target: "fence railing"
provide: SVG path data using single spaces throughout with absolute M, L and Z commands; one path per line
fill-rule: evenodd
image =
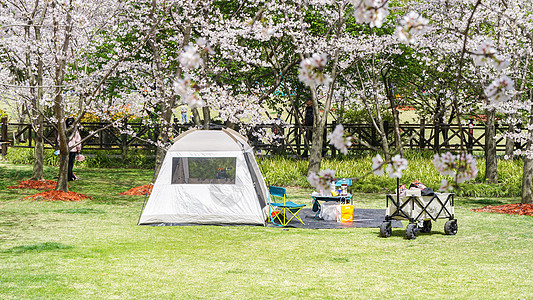
M 435 152 L 449 150 L 458 150 L 461 146 L 471 151 L 485 151 L 485 126 L 472 124 L 463 126 L 444 124 L 403 124 L 399 126 L 401 139 L 405 148 L 416 149 L 423 149 Z M 80 123 L 80 133 L 82 137 L 88 136 L 90 132 L 101 130 L 98 134 L 86 140 L 83 144 L 84 149 L 102 150 L 138 148 L 147 149 L 156 149 L 154 142 L 157 138 L 161 129 L 158 125 L 150 126 L 140 123 L 124 123 L 121 129 L 110 126 L 106 123 Z M 257 150 L 264 154 L 281 153 L 279 154 L 305 155 L 312 137 L 311 128 L 307 126 L 288 124 L 279 127 L 273 124 L 257 126 L 246 131 L 250 144 Z M 30 148 L 34 147 L 35 132 L 31 124 L 13 123 L 7 123 L 4 118 L 1 123 L 0 140 L 3 155 L 8 147 L 17 147 Z M 381 147 L 381 138 L 372 124 L 343 124 L 345 131 L 354 137 L 350 152 L 365 150 Z M 57 148 L 57 133 L 54 127 L 50 125 L 44 125 L 45 148 Z M 273 131 L 284 136 L 271 142 L 265 142 L 257 136 L 258 131 L 269 133 Z M 385 130 L 388 141 L 392 145 L 394 141 L 394 128 L 385 122 Z M 176 136 L 189 129 L 192 125 L 173 123 Z M 324 154 L 336 155 L 337 151 L 329 144 L 324 136 L 324 143 L 323 150 Z M 505 151 L 506 143 L 505 139 L 499 137 L 496 141 L 497 151 Z M 508 126 L 496 126 L 496 133 L 502 133 L 508 130 Z M 326 124 L 326 132 L 330 132 L 335 128 L 336 124 Z M 515 149 L 522 148 L 523 144 L 515 143 Z M 125 134 L 122 129 L 126 129 L 131 134 Z

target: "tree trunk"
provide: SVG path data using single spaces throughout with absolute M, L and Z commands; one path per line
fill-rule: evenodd
M 160 55 L 160 50 L 157 46 L 155 40 L 149 40 L 148 42 L 152 49 L 156 68 L 155 80 L 157 84 L 160 96 L 164 100 L 161 104 L 161 110 L 160 114 L 161 124 L 160 132 L 156 140 L 164 144 L 168 143 L 170 134 L 173 130 L 172 125 L 172 120 L 173 110 L 176 103 L 176 97 L 171 91 L 169 96 L 164 88 L 166 87 L 163 76 L 165 71 L 163 67 L 162 59 Z M 154 176 L 154 183 L 157 178 L 167 150 L 157 146 Z
M 159 135 L 158 140 L 165 144 L 169 142 L 170 133 L 173 129 L 171 124 L 172 112 L 173 111 L 172 106 L 176 100 L 170 100 L 164 112 L 163 111 L 161 130 Z M 160 169 L 167 151 L 165 149 L 158 147 L 156 151 L 155 174 L 154 179 L 154 183 L 157 178 Z
M 39 114 L 36 119 L 33 125 L 35 129 L 35 142 L 34 155 L 33 172 L 31 180 L 44 180 L 44 172 L 43 168 L 44 162 L 44 118 L 42 114 Z M 39 55 L 37 63 L 37 76 L 36 80 L 37 86 L 37 92 L 33 105 L 38 114 L 41 109 L 39 109 L 40 105 L 40 100 L 42 100 L 44 93 L 43 86 L 43 79 L 44 73 L 43 62 L 40 55 Z M 34 30 L 37 42 L 41 40 L 40 26 L 35 26 Z
M 200 115 L 197 108 L 196 107 L 192 109 L 191 110 L 194 124 L 197 126 L 201 126 L 202 124 L 201 120 Z
M 204 129 L 209 130 L 209 125 L 211 121 L 210 116 L 210 110 L 208 106 L 207 105 L 203 107 L 202 108 L 203 116 L 204 120 L 203 121 Z
M 312 130 L 313 134 L 312 135 L 311 147 L 310 152 L 308 168 L 308 176 L 311 172 L 318 173 L 321 167 L 322 155 L 323 137 L 325 128 L 325 124 L 316 118 L 316 113 L 315 115 L 314 122 Z
M 44 178 L 43 164 L 44 158 L 44 151 L 43 132 L 44 126 L 43 122 L 43 118 L 40 114 L 36 121 L 36 129 L 35 142 L 34 153 L 33 172 L 31 180 L 43 180 Z
M 331 74 L 331 82 L 328 89 L 328 93 L 324 105 L 324 112 L 321 116 L 318 99 L 316 91 L 316 87 L 311 88 L 311 93 L 313 104 L 313 136 L 311 144 L 310 154 L 308 168 L 308 175 L 313 172 L 318 173 L 320 170 L 322 158 L 322 149 L 324 141 L 325 126 L 327 122 L 327 117 L 330 110 L 336 81 L 338 64 L 340 51 L 336 48 L 334 56 Z M 341 36 L 341 31 L 344 25 L 343 12 L 344 8 L 344 4 L 338 6 L 339 12 L 339 20 L 337 24 L 336 33 L 337 38 Z
M 521 203 L 526 204 L 532 204 L 533 202 L 533 159 L 527 158 L 527 156 L 524 156 L 524 163 L 522 183 L 522 188 Z
M 385 161 L 389 161 L 391 158 L 390 149 L 387 137 L 383 119 L 380 111 L 380 107 L 378 104 L 377 100 L 375 100 L 376 106 L 375 104 L 376 112 L 376 118 L 377 124 L 374 125 L 378 127 L 376 128 L 381 139 L 382 149 L 385 157 Z
M 521 203 L 526 204 L 533 204 L 533 159 L 529 158 L 525 154 L 524 159 L 524 163 L 522 184 L 522 188 Z M 528 141 L 526 145 L 526 150 L 532 150 L 533 142 L 533 132 L 530 130 L 528 133 Z M 530 116 L 529 124 L 533 126 L 533 115 L 531 115 L 533 112 L 533 104 L 530 109 Z M 530 99 L 533 100 L 533 92 L 530 91 Z
M 485 139 L 485 178 L 486 182 L 491 183 L 498 183 L 497 159 L 496 144 L 495 135 L 496 137 L 495 122 L 495 110 L 494 109 L 490 110 L 484 110 L 487 118 L 486 124 Z
M 64 28 L 64 40 L 62 46 L 56 45 L 56 57 L 55 78 L 54 78 L 56 87 L 55 90 L 54 106 L 55 116 L 57 120 L 57 127 L 59 140 L 60 154 L 60 160 L 59 175 L 56 190 L 67 192 L 68 190 L 68 168 L 69 152 L 68 139 L 65 121 L 65 117 L 63 93 L 63 87 L 66 64 L 66 59 L 69 54 L 69 46 L 72 28 L 72 19 L 69 13 L 67 14 L 66 27 L 60 27 L 59 23 L 55 17 L 53 21 L 54 40 L 58 40 L 58 28 Z M 52 3 L 53 8 L 56 4 Z
M 512 138 L 508 137 L 507 136 L 506 141 L 505 156 L 509 158 L 511 158 L 514 156 L 513 151 L 514 153 L 514 148 L 515 142 Z M 509 134 L 515 133 L 515 124 L 511 123 L 509 124 L 508 133 L 511 133 Z M 516 119 L 516 114 L 514 114 L 510 117 L 513 119 Z
M 58 131 L 60 155 L 60 159 L 59 174 L 58 181 L 56 186 L 56 190 L 67 192 L 68 190 L 68 168 L 69 156 L 68 137 L 66 132 L 66 128 L 64 118 L 64 113 L 60 108 L 58 112 L 57 106 L 58 108 L 61 105 L 56 105 L 56 116 L 58 116 Z M 61 98 L 61 95 L 57 95 L 56 98 Z M 56 104 L 58 101 L 56 99 Z
M 166 152 L 165 150 L 158 147 L 156 151 L 156 155 L 154 173 L 154 179 L 153 177 L 154 183 L 157 178 L 161 167 L 164 160 L 165 154 L 166 156 Z

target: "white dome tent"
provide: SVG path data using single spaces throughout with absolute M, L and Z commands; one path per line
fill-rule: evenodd
M 198 130 L 192 129 L 180 135 L 167 152 L 151 194 L 142 210 L 138 225 L 183 225 L 187 224 L 238 225 L 265 225 L 267 206 L 267 188 L 254 156 L 253 151 L 247 142 L 245 137 L 230 129 L 214 130 Z

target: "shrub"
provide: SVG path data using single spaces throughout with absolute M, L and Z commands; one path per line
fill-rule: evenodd
M 83 162 L 76 162 L 76 167 L 103 168 L 132 168 L 153 169 L 155 165 L 155 155 L 148 151 L 130 151 L 123 160 L 119 150 L 101 151 L 103 150 L 89 150 L 85 151 L 82 151 L 86 158 Z M 34 150 L 30 148 L 16 148 L 10 147 L 6 156 L 6 159 L 15 164 L 33 164 L 34 158 Z M 54 149 L 44 149 L 44 155 L 43 164 L 49 166 L 59 166 L 59 156 L 54 154 Z
M 396 180 L 385 176 L 376 176 L 371 173 L 371 159 L 375 154 L 368 152 L 364 155 L 353 157 L 345 157 L 334 159 L 323 159 L 321 169 L 335 169 L 337 178 L 359 178 L 353 185 L 353 191 L 368 193 L 393 193 L 396 188 Z M 478 159 L 478 175 L 475 180 L 460 185 L 461 189 L 456 192 L 458 196 L 487 197 L 515 197 L 520 196 L 523 164 L 523 160 L 498 160 L 499 184 L 488 184 L 484 182 L 484 171 L 485 165 L 483 159 Z M 306 178 L 308 162 L 282 157 L 273 157 L 271 158 L 263 158 L 259 160 L 263 174 L 269 184 L 284 186 L 296 186 L 311 188 Z M 429 152 L 422 152 L 408 151 L 405 156 L 409 161 L 408 168 L 404 171 L 404 175 L 399 181 L 407 186 L 416 179 L 434 190 L 438 191 L 442 179 L 446 179 L 432 165 L 433 153 Z

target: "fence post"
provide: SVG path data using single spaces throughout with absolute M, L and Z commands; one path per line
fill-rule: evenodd
M 0 123 L 0 142 L 2 143 L 1 146 L 1 153 L 2 157 L 5 157 L 7 153 L 8 142 L 7 135 L 7 117 L 2 117 Z
M 371 145 L 374 146 L 378 146 L 377 137 L 377 132 L 374 126 L 372 126 L 370 127 L 371 131 Z
M 423 149 L 425 148 L 425 119 L 423 116 L 420 120 L 420 136 L 419 134 L 420 140 L 420 148 Z

